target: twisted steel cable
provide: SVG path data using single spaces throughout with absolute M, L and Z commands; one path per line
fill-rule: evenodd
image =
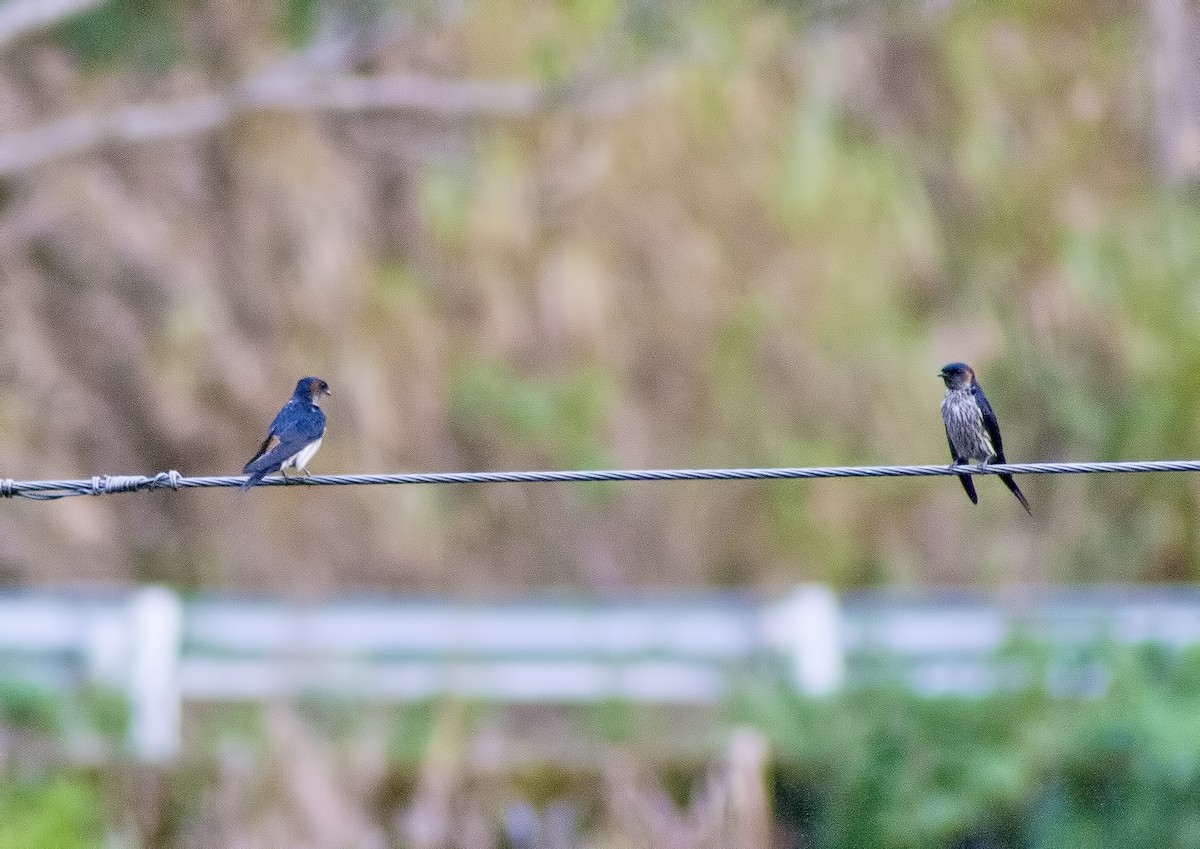
M 1200 460 L 1165 460 L 1156 461 L 1012 463 L 981 466 L 918 465 L 769 468 L 658 469 L 469 472 L 317 475 L 287 478 L 277 476 L 264 479 L 259 486 L 333 486 L 423 484 L 547 483 L 729 480 L 779 480 L 804 479 L 947 476 L 966 473 L 976 475 L 1008 473 L 1016 475 L 1181 472 L 1200 472 Z M 0 478 L 0 497 L 48 500 L 80 495 L 105 495 L 123 492 L 242 486 L 246 476 L 210 476 L 186 477 L 174 470 L 149 475 L 97 475 L 88 479 L 27 481 Z

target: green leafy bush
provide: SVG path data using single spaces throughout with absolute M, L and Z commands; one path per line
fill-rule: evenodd
M 804 699 L 784 690 L 762 693 L 746 702 L 747 716 L 771 737 L 778 753 L 774 778 L 777 818 L 817 849 L 949 847 L 976 846 L 1052 849 L 1071 847 L 1192 847 L 1200 844 L 1200 654 L 1142 648 L 1105 651 L 1108 685 L 1100 695 L 1057 697 L 1040 687 L 973 697 L 923 697 L 895 687 L 863 688 L 820 702 Z
M 103 845 L 103 807 L 101 798 L 94 787 L 87 780 L 66 775 L 58 775 L 35 781 L 26 781 L 10 776 L 0 779 L 0 849 L 32 849 L 36 847 L 52 847 L 59 849 L 89 849 Z

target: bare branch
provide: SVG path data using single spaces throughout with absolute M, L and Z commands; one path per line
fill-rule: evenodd
M 488 117 L 516 118 L 533 114 L 541 105 L 542 91 L 538 86 L 524 82 L 471 82 L 455 81 L 420 75 L 387 75 L 368 78 L 348 75 L 304 76 L 272 75 L 253 79 L 243 86 L 236 97 L 239 111 L 261 110 L 287 112 L 329 111 L 346 112 L 376 111 L 401 112 L 419 112 L 443 118 Z
M 228 93 L 202 95 L 160 105 L 136 105 L 101 114 L 81 113 L 25 130 L 0 135 L 0 176 L 8 175 L 111 144 L 152 142 L 190 137 L 215 130 L 239 116 L 259 112 L 299 113 L 318 112 L 360 113 L 365 112 L 413 113 L 446 120 L 489 118 L 512 119 L 528 117 L 554 104 L 578 109 L 585 117 L 604 118 L 629 108 L 656 87 L 642 83 L 613 83 L 594 92 L 575 92 L 554 99 L 546 89 L 532 83 L 516 81 L 502 82 L 456 81 L 421 75 L 386 75 L 368 78 L 344 74 L 300 74 L 275 71 L 253 77 Z
M 50 27 L 74 14 L 102 4 L 105 0 L 8 0 L 0 5 L 0 47 L 25 36 Z
M 230 111 L 223 98 L 206 96 L 157 107 L 138 105 L 107 114 L 81 113 L 27 130 L 8 133 L 0 137 L 0 175 L 7 175 L 118 141 L 140 142 L 170 139 L 211 131 L 229 119 Z

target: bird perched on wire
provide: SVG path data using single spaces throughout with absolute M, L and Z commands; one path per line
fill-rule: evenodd
M 997 419 L 977 380 L 973 369 L 964 363 L 954 362 L 943 367 L 939 374 L 946 386 L 941 410 L 953 463 L 962 466 L 973 459 L 983 465 L 996 462 L 1006 463 Z M 999 474 L 1000 479 L 1016 497 L 1027 512 L 1032 515 L 1029 503 L 1010 474 Z M 979 503 L 971 474 L 959 474 L 959 478 L 972 503 Z
M 319 406 L 320 397 L 331 394 L 327 382 L 317 377 L 304 377 L 299 380 L 292 396 L 285 404 L 272 422 L 261 446 L 242 471 L 249 476 L 241 489 L 246 490 L 262 480 L 267 474 L 278 471 L 286 476 L 284 469 L 293 467 L 306 474 L 305 466 L 320 447 L 326 425 L 326 418 Z

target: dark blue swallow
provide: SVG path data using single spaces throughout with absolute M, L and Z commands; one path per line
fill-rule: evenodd
M 1006 462 L 997 418 L 976 379 L 974 371 L 967 364 L 956 362 L 945 365 L 939 373 L 947 388 L 941 408 L 951 455 L 954 465 L 963 465 L 974 459 L 984 465 L 994 462 L 1002 464 Z M 999 474 L 1000 479 L 1016 497 L 1028 513 L 1032 515 L 1028 502 L 1011 475 Z M 971 501 L 978 503 L 972 475 L 960 474 L 959 478 Z
M 293 467 L 306 474 L 305 466 L 319 448 L 325 431 L 326 419 L 318 404 L 322 396 L 331 394 L 326 381 L 313 377 L 300 378 L 291 399 L 284 405 L 270 425 L 265 439 L 253 458 L 245 465 L 243 472 L 249 476 L 241 489 L 246 490 L 262 480 L 267 474 Z

